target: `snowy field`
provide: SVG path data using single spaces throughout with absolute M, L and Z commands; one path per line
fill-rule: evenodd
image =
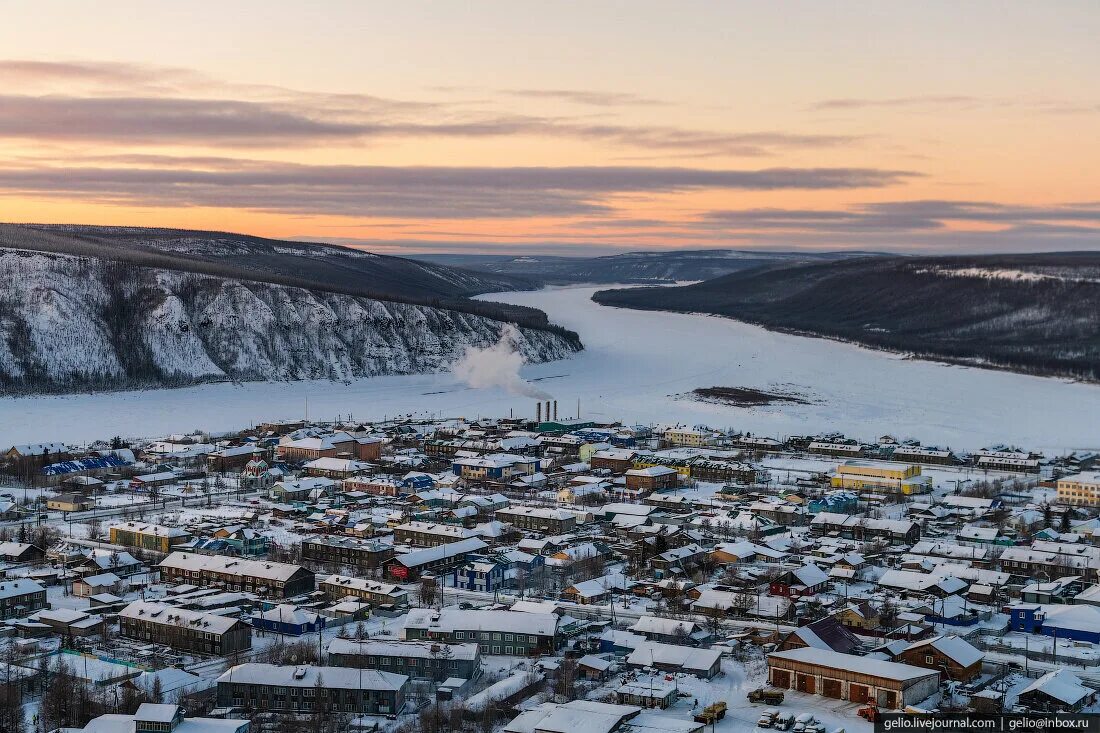
M 995 442 L 1013 443 L 1055 454 L 1071 449 L 1100 447 L 1100 386 L 915 360 L 832 341 L 781 334 L 731 320 L 709 316 L 633 311 L 601 307 L 589 299 L 596 288 L 585 286 L 483 296 L 487 299 L 537 307 L 547 312 L 551 320 L 579 332 L 587 349 L 572 359 L 526 367 L 522 375 L 557 399 L 562 416 L 574 414 L 579 399 L 582 416 L 645 423 L 660 421 L 736 428 L 771 437 L 836 430 L 870 441 L 885 433 L 970 450 Z M 113 436 L 146 437 L 199 428 L 215 432 L 245 427 L 256 421 L 302 417 L 375 419 L 402 414 L 470 417 L 534 413 L 533 399 L 496 388 L 471 389 L 449 374 L 366 378 L 347 384 L 323 382 L 216 384 L 174 390 L 0 400 L 0 444 L 63 439 L 73 443 Z M 696 402 L 680 396 L 696 387 L 740 387 L 798 392 L 810 403 L 744 408 Z

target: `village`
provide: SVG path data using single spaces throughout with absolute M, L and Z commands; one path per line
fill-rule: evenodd
M 685 425 L 632 425 L 559 415 L 557 401 L 538 401 L 527 417 L 266 422 L 232 434 L 188 433 L 141 440 L 111 437 L 83 446 L 59 442 L 9 446 L 0 457 L 0 731 L 258 733 L 262 730 L 554 733 L 623 733 L 775 730 L 818 733 L 864 731 L 889 714 L 1057 714 L 1095 711 L 1100 694 L 1100 452 L 1046 455 L 1029 447 L 995 445 L 967 454 L 890 435 L 862 440 L 838 434 L 777 438 Z

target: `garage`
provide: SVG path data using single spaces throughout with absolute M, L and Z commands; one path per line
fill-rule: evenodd
M 868 702 L 870 698 L 870 689 L 868 686 L 851 683 L 849 686 L 849 699 L 850 701 L 862 704 Z
M 822 689 L 821 694 L 826 697 L 837 699 L 842 698 L 842 683 L 840 680 L 824 678 L 822 682 Z
M 816 694 L 816 678 L 811 675 L 807 675 L 799 674 L 797 677 L 797 690 L 811 694 Z
M 880 707 L 887 709 L 894 709 L 899 707 L 898 702 L 898 696 L 897 692 L 890 690 L 880 690 L 878 703 Z
M 772 668 L 771 682 L 772 686 L 781 689 L 790 689 L 790 671 Z

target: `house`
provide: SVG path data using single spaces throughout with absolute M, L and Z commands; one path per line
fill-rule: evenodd
M 165 553 L 170 552 L 172 547 L 189 542 L 192 538 L 191 533 L 181 528 L 132 521 L 111 525 L 109 529 L 110 542 L 117 545 L 157 551 Z
M 880 613 L 867 601 L 861 600 L 857 602 L 851 602 L 836 612 L 834 616 L 841 624 L 850 629 L 867 630 L 874 630 L 880 628 Z
M 879 519 L 828 512 L 819 512 L 810 522 L 811 532 L 816 535 L 835 534 L 843 538 L 866 541 L 880 538 L 894 542 L 912 544 L 920 540 L 920 524 L 910 520 L 897 520 Z
M 8 500 L 0 499 L 0 521 L 7 521 L 12 522 L 20 520 L 27 514 L 27 510 L 22 507 L 14 501 Z
M 676 644 L 695 646 L 708 645 L 712 639 L 712 635 L 700 624 L 694 621 L 665 618 L 650 616 L 641 616 L 629 630 L 640 635 L 652 642 Z
M 335 480 L 343 480 L 369 471 L 372 467 L 370 463 L 348 458 L 324 457 L 315 459 L 304 464 L 303 469 L 307 475 L 315 477 L 322 477 Z
M 678 688 L 675 680 L 669 680 L 662 676 L 650 676 L 625 682 L 615 689 L 615 701 L 621 705 L 636 705 L 646 709 L 664 709 L 670 707 L 677 699 Z
M 330 575 L 319 582 L 319 589 L 327 594 L 332 600 L 341 600 L 351 596 L 367 602 L 373 606 L 392 605 L 400 607 L 408 605 L 408 593 L 400 586 L 362 578 L 358 578 L 340 575 Z
M 854 654 L 860 650 L 861 641 L 835 617 L 827 616 L 805 626 L 798 628 L 786 635 L 777 648 L 782 651 L 807 647 L 826 649 L 845 654 Z
M 102 573 L 96 575 L 86 576 L 74 580 L 72 588 L 73 595 L 79 597 L 90 597 L 98 594 L 107 593 L 115 594 L 121 591 L 123 587 L 123 581 L 119 576 L 113 573 Z
M 274 484 L 270 490 L 270 496 L 273 501 L 286 503 L 334 496 L 336 484 L 332 479 L 321 477 L 311 477 L 288 481 L 281 481 Z
M 465 564 L 471 555 L 482 552 L 489 546 L 479 538 L 470 538 L 459 541 L 398 555 L 386 561 L 383 565 L 389 577 L 404 582 L 418 579 L 422 573 L 445 570 L 457 565 Z
M 609 575 L 576 583 L 563 589 L 561 595 L 563 600 L 585 605 L 606 603 L 612 598 L 614 594 L 626 592 L 635 583 L 620 575 Z
M 80 494 L 69 493 L 52 496 L 47 498 L 47 509 L 65 512 L 80 512 L 87 511 L 93 508 L 94 504 L 93 499 Z
M 1047 606 L 1020 603 L 1010 607 L 1010 625 L 1013 630 L 1046 635 L 1061 640 L 1073 640 L 1096 644 L 1100 643 L 1100 607 L 1089 605 L 1053 605 Z
M 496 655 L 535 656 L 554 653 L 558 646 L 558 633 L 559 617 L 551 613 L 524 613 L 512 611 L 416 608 L 408 613 L 401 634 L 402 638 L 408 640 L 441 641 L 447 643 L 459 643 L 476 642 L 481 648 L 482 653 Z
M 928 594 L 939 598 L 943 598 L 964 591 L 969 586 L 965 581 L 952 577 L 944 577 L 934 574 L 902 570 L 888 570 L 878 579 L 878 585 L 883 588 L 896 591 Z
M 594 654 L 588 654 L 577 659 L 576 664 L 577 673 L 580 678 L 590 681 L 599 682 L 605 680 L 610 676 L 613 663 L 609 654 L 598 655 Z
M 940 671 L 949 679 L 957 681 L 968 682 L 981 675 L 984 654 L 959 636 L 950 635 L 934 637 L 914 642 L 899 653 L 895 660 L 915 666 Z
M 665 466 L 651 466 L 646 468 L 632 469 L 625 472 L 625 484 L 628 490 L 640 493 L 651 493 L 657 491 L 672 489 L 679 485 L 679 474 L 676 469 Z
M 314 612 L 305 610 L 290 604 L 278 604 L 268 609 L 254 611 L 249 620 L 251 627 L 274 633 L 292 636 L 300 636 L 306 633 L 317 632 L 326 627 L 326 621 L 324 617 Z
M 718 543 L 710 553 L 711 560 L 716 564 L 722 566 L 740 563 L 755 562 L 774 563 L 783 562 L 790 554 L 764 545 L 757 544 L 747 541 L 733 543 Z
M 254 444 L 228 447 L 207 454 L 206 459 L 208 472 L 215 473 L 239 472 L 251 462 L 260 461 L 269 457 L 269 451 Z
M 0 620 L 15 618 L 21 618 L 40 610 L 49 608 L 46 598 L 46 591 L 44 587 L 33 580 L 25 579 L 0 579 Z
M 128 552 L 95 548 L 88 550 L 83 550 L 80 554 L 80 559 L 72 563 L 72 572 L 79 577 L 110 572 L 122 577 L 128 577 L 144 571 L 144 565 Z
M 469 481 L 480 481 L 500 483 L 506 483 L 521 476 L 534 474 L 538 468 L 538 460 L 532 457 L 503 453 L 498 453 L 472 457 L 455 458 L 452 464 L 452 473 Z
M 41 548 L 33 544 L 10 541 L 5 542 L 0 542 L 0 560 L 10 563 L 36 563 L 42 561 L 46 558 L 46 552 Z
M 823 591 L 828 587 L 829 579 L 827 574 L 812 563 L 783 573 L 770 583 L 769 591 L 772 595 L 796 598 L 806 596 L 811 596 Z
M 315 576 L 313 572 L 294 564 L 220 556 L 211 556 L 175 551 L 158 564 L 162 575 L 166 581 L 197 585 L 207 585 L 262 594 L 269 594 L 275 597 L 289 597 L 315 590 Z
M 160 603 L 144 601 L 133 601 L 119 612 L 120 634 L 127 638 L 168 646 L 176 650 L 214 656 L 228 656 L 251 648 L 251 630 L 244 622 L 231 616 L 187 610 Z
M 871 701 L 884 710 L 897 710 L 920 702 L 938 692 L 940 676 L 938 672 L 905 664 L 840 653 L 825 649 L 806 647 L 785 651 L 772 652 L 767 657 L 769 682 L 776 688 L 793 690 L 863 704 Z
M 575 530 L 577 522 L 576 514 L 564 510 L 538 507 L 516 506 L 497 509 L 493 516 L 499 521 L 509 523 L 521 530 L 533 531 L 546 535 L 560 535 L 569 533 Z
M 1018 699 L 1019 704 L 1027 706 L 1031 711 L 1049 713 L 1066 713 L 1078 711 L 1096 701 L 1097 692 L 1089 687 L 1085 686 L 1077 676 L 1068 670 L 1061 669 L 1049 672 L 1036 680 L 1019 692 Z
M 650 642 L 646 642 L 633 650 L 626 658 L 626 662 L 629 667 L 637 669 L 649 667 L 668 673 L 680 672 L 705 679 L 711 679 L 720 672 L 721 653 L 719 650 Z
M 356 640 L 337 637 L 330 642 L 328 648 L 330 662 L 336 666 L 379 670 L 408 676 L 414 679 L 427 679 L 439 682 L 451 678 L 474 680 L 480 675 L 481 653 L 478 643 L 447 644 L 425 641 L 399 641 L 378 639 Z
M 406 676 L 377 670 L 355 669 L 344 667 L 323 667 L 308 665 L 286 666 L 258 663 L 247 663 L 231 667 L 217 679 L 217 703 L 219 707 L 259 711 L 276 710 L 299 713 L 308 713 L 315 710 L 318 695 L 343 711 L 369 715 L 400 714 L 404 707 L 410 679 Z
M 606 449 L 593 452 L 589 459 L 590 468 L 595 471 L 603 469 L 614 475 L 622 475 L 631 469 L 636 452 L 628 449 Z
M 1029 604 L 1058 604 L 1073 603 L 1075 598 L 1085 590 L 1082 578 L 1078 576 L 1067 576 L 1047 582 L 1033 582 L 1023 587 L 1020 592 L 1021 602 Z
M 452 569 L 445 582 L 448 586 L 461 589 L 483 592 L 494 592 L 503 587 L 505 579 L 505 565 L 494 560 L 475 558 L 464 565 Z

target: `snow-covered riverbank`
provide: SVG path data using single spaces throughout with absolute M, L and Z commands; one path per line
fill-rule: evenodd
M 561 414 L 574 414 L 579 399 L 582 416 L 638 422 L 669 421 L 738 428 L 775 436 L 835 430 L 870 440 L 886 433 L 970 450 L 998 440 L 1053 451 L 1100 446 L 1100 386 L 912 360 L 837 342 L 775 333 L 731 320 L 707 316 L 622 310 L 599 306 L 591 301 L 592 286 L 482 296 L 487 299 L 537 307 L 547 312 L 551 320 L 579 333 L 587 349 L 572 359 L 525 367 L 522 374 L 558 399 Z M 199 428 L 216 431 L 241 427 L 255 421 L 302 416 L 330 419 L 342 414 L 368 420 L 403 413 L 455 416 L 534 414 L 533 400 L 494 389 L 474 390 L 461 385 L 449 374 L 365 378 L 346 384 L 317 381 L 283 383 L 215 384 L 176 390 L 0 400 L 0 444 L 54 439 L 74 442 L 115 435 L 153 435 Z M 742 387 L 799 393 L 809 403 L 743 408 L 693 401 L 680 396 L 696 387 Z

